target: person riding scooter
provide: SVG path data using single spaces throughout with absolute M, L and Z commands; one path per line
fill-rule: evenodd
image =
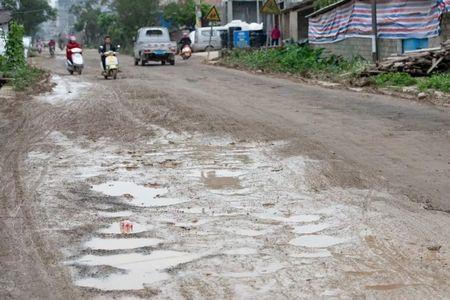
M 55 53 L 55 51 L 56 43 L 54 39 L 50 39 L 49 43 L 48 41 L 49 52 L 51 57 L 53 57 Z
M 188 33 L 184 33 L 182 38 L 181 38 L 179 42 L 180 48 L 180 50 L 183 49 L 184 46 L 188 45 L 190 47 L 192 43 L 191 39 L 190 38 Z
M 81 45 L 80 44 L 76 42 L 76 37 L 74 36 L 70 36 L 69 41 L 66 47 L 66 54 L 67 60 L 73 63 L 72 58 L 72 49 L 77 48 L 81 49 Z
M 106 58 L 105 53 L 112 51 L 113 52 L 117 52 L 117 48 L 116 46 L 112 44 L 112 41 L 110 36 L 105 36 L 104 40 L 104 44 L 100 46 L 99 51 L 99 52 L 101 55 L 101 60 L 104 73 L 106 69 L 106 61 L 105 63 Z

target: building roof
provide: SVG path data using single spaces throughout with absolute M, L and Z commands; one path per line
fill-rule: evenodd
M 285 1 L 285 9 L 284 7 L 283 11 L 289 11 L 296 10 L 303 7 L 312 5 L 314 2 L 314 0 L 291 0 L 289 1 Z
M 0 24 L 3 24 L 8 23 L 12 20 L 12 16 L 11 11 L 7 10 L 0 10 Z
M 308 18 L 313 17 L 327 12 L 352 0 L 340 0 L 342 1 L 338 1 L 332 4 L 318 10 L 307 16 L 305 17 Z

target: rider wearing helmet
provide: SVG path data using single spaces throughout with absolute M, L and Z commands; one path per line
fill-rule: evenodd
M 76 42 L 76 37 L 74 36 L 70 36 L 69 41 L 66 47 L 66 56 L 69 61 L 72 62 L 72 52 L 71 50 L 75 48 L 81 48 L 81 46 L 80 44 Z

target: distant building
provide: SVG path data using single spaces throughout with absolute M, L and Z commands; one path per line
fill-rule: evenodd
M 4 55 L 6 48 L 6 37 L 8 33 L 9 27 L 9 23 L 10 23 L 12 19 L 12 15 L 10 11 L 8 10 L 0 9 L 0 55 Z

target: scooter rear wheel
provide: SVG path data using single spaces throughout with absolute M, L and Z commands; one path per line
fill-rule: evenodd
M 112 76 L 115 81 L 117 78 L 117 73 L 118 73 L 117 69 L 113 69 L 115 70 L 112 70 Z

